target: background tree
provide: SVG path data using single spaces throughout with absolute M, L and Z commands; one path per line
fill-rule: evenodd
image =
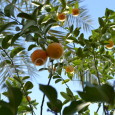
M 43 114 L 43 110 L 45 97 L 46 95 L 50 102 L 47 102 L 48 110 L 54 114 L 71 115 L 76 113 L 84 115 L 89 115 L 90 111 L 88 107 L 91 103 L 98 103 L 98 108 L 95 112 L 95 115 L 97 115 L 100 107 L 102 106 L 105 115 L 111 114 L 112 115 L 114 111 L 114 101 L 115 103 L 114 94 L 114 86 L 107 81 L 114 78 L 114 57 L 115 19 L 115 11 L 106 8 L 105 16 L 99 18 L 100 27 L 92 31 L 92 35 L 87 39 L 84 37 L 84 33 L 81 32 L 81 30 L 87 31 L 91 31 L 91 20 L 87 14 L 87 10 L 80 6 L 80 0 L 75 1 L 69 0 L 41 0 L 37 1 L 13 0 L 6 0 L 6 2 L 0 1 L 2 6 L 0 12 L 0 35 L 1 33 L 0 42 L 0 65 L 1 85 L 2 89 L 5 89 L 2 94 L 8 97 L 8 101 L 6 100 L 0 100 L 0 106 L 1 104 L 0 113 L 3 115 L 14 115 L 18 114 L 20 115 L 28 113 L 35 115 L 34 109 L 36 109 L 37 102 L 29 97 L 28 94 L 32 93 L 31 90 L 33 87 L 33 83 L 28 79 L 32 76 L 32 72 L 35 76 L 38 72 L 34 65 L 39 66 L 43 65 L 49 61 L 49 65 L 43 67 L 38 71 L 43 71 L 48 70 L 49 74 L 48 78 L 49 80 L 47 85 L 41 84 L 39 85 L 39 89 L 43 92 L 43 96 L 41 105 L 40 114 L 41 115 Z M 66 85 L 66 92 L 60 92 L 61 96 L 66 100 L 63 103 L 59 98 L 58 100 L 57 91 L 49 84 L 52 78 L 56 83 L 61 82 Z M 67 83 L 73 81 L 74 78 L 80 81 L 82 86 L 83 91 L 77 91 L 75 95 L 69 87 Z M 30 56 L 28 52 L 36 48 L 39 50 L 34 50 Z M 64 79 L 62 75 L 63 71 L 68 79 Z M 65 105 L 70 102 L 70 105 Z M 56 61 L 58 58 L 58 62 Z

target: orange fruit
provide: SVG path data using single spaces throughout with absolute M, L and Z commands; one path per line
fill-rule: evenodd
M 73 8 L 75 9 L 72 9 L 72 15 L 74 16 L 78 16 L 80 12 L 81 11 L 77 8 Z
M 49 57 L 54 59 L 58 59 L 62 56 L 63 52 L 63 48 L 61 44 L 59 43 L 53 43 L 49 44 L 50 45 L 46 48 L 48 49 L 46 50 Z
M 112 41 L 108 41 L 109 44 L 106 45 L 106 48 L 111 49 L 113 48 L 114 44 L 114 42 Z
M 66 70 L 66 72 L 71 72 L 69 73 L 74 72 L 74 67 L 70 65 L 65 68 Z
M 46 51 L 39 49 L 37 50 L 35 50 L 31 55 L 31 59 L 34 64 L 38 66 L 40 66 L 44 64 L 47 60 L 47 56 L 48 58 Z
M 64 21 L 66 19 L 66 15 L 63 13 L 59 13 L 58 16 L 57 16 L 59 21 Z
M 30 96 L 27 96 L 27 100 L 30 101 L 31 101 L 31 100 Z

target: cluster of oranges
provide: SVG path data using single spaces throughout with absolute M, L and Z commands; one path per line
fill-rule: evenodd
M 38 66 L 40 66 L 46 63 L 48 57 L 49 57 L 53 59 L 59 59 L 63 54 L 63 48 L 61 44 L 59 43 L 53 43 L 49 44 L 49 45 L 46 50 L 47 51 L 41 50 L 43 49 L 38 49 L 34 51 L 31 55 L 31 59 L 34 64 Z M 69 65 L 70 66 L 68 66 L 65 68 L 66 72 L 70 72 L 70 73 L 74 71 L 74 67 Z
M 46 63 L 44 62 L 46 62 L 48 57 L 52 58 L 53 59 L 58 59 L 62 56 L 63 52 L 63 48 L 61 44 L 59 43 L 53 43 L 49 44 L 49 45 L 46 50 L 47 51 L 45 51 L 41 49 L 35 50 L 31 55 L 31 59 L 34 64 L 38 66 L 40 66 L 44 64 Z
M 59 13 L 57 17 L 59 21 L 63 21 L 67 18 L 66 17 L 65 13 Z M 74 16 L 78 16 L 80 14 L 80 10 L 78 8 L 74 8 L 73 10 L 72 8 L 72 15 Z

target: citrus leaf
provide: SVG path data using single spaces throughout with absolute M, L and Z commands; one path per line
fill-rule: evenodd
M 10 104 L 3 101 L 0 101 L 0 107 L 1 105 L 0 110 L 0 114 L 3 115 L 14 115 L 12 111 L 11 112 Z
M 51 86 L 45 85 L 40 84 L 39 87 L 42 92 L 46 95 L 51 103 L 55 102 L 57 99 L 57 91 L 55 90 L 56 89 Z
M 34 20 L 34 18 L 30 15 L 26 13 L 20 13 L 16 16 L 19 17 L 24 18 L 30 20 Z
M 70 105 L 64 108 L 63 113 L 63 115 L 73 115 L 77 112 L 81 111 L 82 109 L 82 111 L 86 109 L 84 108 L 88 108 L 86 107 L 90 104 L 89 103 L 85 103 L 80 100 L 81 101 L 72 101 Z
M 23 50 L 25 49 L 22 47 L 17 47 L 15 48 L 11 51 L 10 56 L 12 58 L 16 55 Z
M 78 91 L 78 93 L 82 99 L 88 102 L 105 102 L 110 104 L 113 105 L 114 101 L 114 93 L 115 95 L 113 87 L 107 84 L 101 85 L 103 86 L 99 86 L 89 85 L 87 84 L 85 88 L 84 87 L 84 92 Z
M 12 38 L 11 43 L 12 46 L 17 39 L 18 41 L 19 36 L 20 38 L 20 33 L 15 34 Z
M 33 84 L 29 81 L 28 80 L 24 86 L 24 89 L 27 90 L 32 89 L 33 88 Z
M 10 43 L 9 42 L 12 37 L 12 35 L 7 35 L 2 41 L 2 46 L 5 50 L 6 49 L 10 46 Z
M 2 32 L 9 27 L 13 25 L 16 25 L 18 23 L 14 21 L 15 22 L 10 22 L 1 26 L 0 30 L 0 34 Z
M 32 50 L 34 47 L 38 47 L 36 46 L 38 45 L 32 44 L 28 47 L 28 51 Z
M 10 102 L 8 103 L 11 105 L 15 108 L 17 108 L 20 104 L 22 100 L 22 93 L 19 88 L 13 87 L 9 87 L 8 90 L 8 97 Z M 16 110 L 15 109 L 15 111 L 16 111 Z
M 14 5 L 11 3 L 12 4 L 8 4 L 4 9 L 4 11 L 5 15 L 9 17 L 12 16 L 14 17 Z

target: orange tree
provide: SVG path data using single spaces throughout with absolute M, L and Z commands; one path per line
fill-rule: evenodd
M 113 115 L 114 109 L 114 101 L 115 103 L 114 94 L 114 84 L 109 83 L 109 80 L 113 81 L 115 68 L 114 62 L 115 60 L 114 55 L 115 47 L 114 49 L 115 35 L 115 12 L 109 9 L 106 9 L 105 16 L 99 18 L 99 28 L 92 30 L 92 34 L 86 39 L 81 31 L 82 28 L 86 31 L 90 30 L 91 26 L 89 25 L 90 20 L 87 14 L 85 9 L 79 5 L 80 0 L 75 1 L 69 0 L 41 0 L 37 1 L 15 0 L 6 0 L 6 4 L 1 3 L 2 7 L 0 11 L 0 65 L 1 85 L 2 89 L 7 89 L 1 94 L 8 97 L 8 101 L 1 99 L 0 102 L 0 115 L 14 115 L 18 114 L 20 115 L 28 113 L 28 112 L 32 115 L 36 115 L 35 111 L 37 103 L 36 100 L 32 100 L 29 96 L 33 87 L 33 83 L 28 79 L 32 76 L 28 73 L 31 68 L 35 69 L 33 65 L 40 66 L 48 62 L 51 64 L 41 68 L 42 71 L 47 70 L 49 71 L 49 75 L 47 79 L 49 80 L 47 85 L 41 84 L 40 83 L 39 88 L 43 93 L 41 107 L 39 111 L 39 115 L 43 115 L 43 111 L 45 96 L 50 100 L 47 103 L 48 109 L 52 114 L 69 115 L 73 115 L 76 113 L 84 115 L 90 115 L 89 105 L 93 103 L 97 103 L 99 107 L 95 109 L 95 115 L 98 115 L 98 109 L 102 106 L 105 115 Z M 66 92 L 61 91 L 59 95 L 61 95 L 64 99 L 64 103 L 58 98 L 56 89 L 49 84 L 52 78 L 56 83 L 61 82 L 67 86 Z M 69 88 L 68 82 L 72 82 L 74 78 L 75 79 L 79 80 L 82 86 L 82 91 L 77 91 L 74 94 L 71 88 Z M 66 79 L 63 78 L 62 74 L 65 70 Z M 27 53 L 31 50 L 31 56 Z M 58 63 L 54 60 L 58 59 Z M 69 106 L 65 104 L 70 103 Z

